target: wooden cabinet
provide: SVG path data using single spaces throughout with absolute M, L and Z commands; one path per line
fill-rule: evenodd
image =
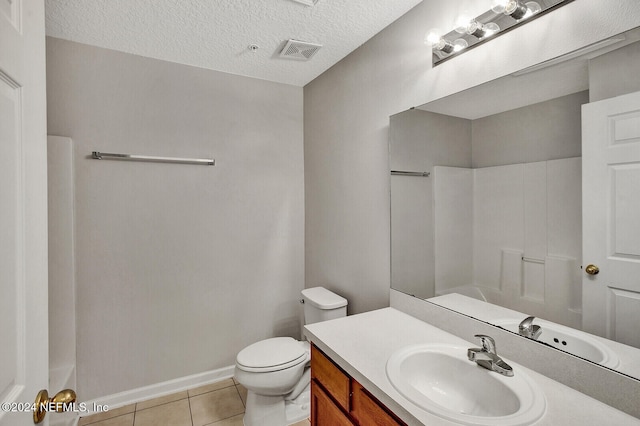
M 360 425 L 396 426 L 405 424 L 398 419 L 383 405 L 374 397 L 361 385 L 352 378 L 353 386 L 352 411 L 353 417 L 357 419 Z
M 311 425 L 354 426 L 350 419 L 332 400 L 323 390 L 323 388 L 314 380 L 311 381 Z
M 312 378 L 311 387 L 311 426 L 355 425 L 360 426 L 379 425 L 384 426 L 406 425 L 366 390 L 362 385 L 352 378 L 316 347 L 312 345 L 311 354 L 311 374 Z
M 336 365 L 318 349 L 312 345 L 311 354 L 311 378 L 321 385 L 326 391 L 335 401 L 342 410 L 349 412 L 350 408 L 351 382 L 351 378 L 341 369 Z

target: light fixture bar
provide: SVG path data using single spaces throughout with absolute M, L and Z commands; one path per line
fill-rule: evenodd
M 486 42 L 496 37 L 514 29 L 523 24 L 531 21 L 575 0 L 540 0 L 536 1 L 516 0 L 494 0 L 494 6 L 486 12 L 472 19 L 465 19 L 469 22 L 465 25 L 458 20 L 455 25 L 455 29 L 444 35 L 429 34 L 428 41 L 432 48 L 432 65 L 436 66 Z

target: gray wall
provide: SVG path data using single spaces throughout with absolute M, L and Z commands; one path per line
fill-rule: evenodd
M 605 2 L 598 0 L 576 1 L 432 69 L 430 49 L 422 42 L 430 28 L 451 28 L 457 16 L 466 9 L 470 14 L 479 14 L 487 6 L 473 0 L 456 0 L 445 2 L 424 1 L 340 62 L 307 85 L 304 90 L 305 178 L 305 256 L 306 286 L 325 285 L 349 298 L 351 314 L 389 305 L 390 255 L 389 228 L 388 124 L 390 115 L 544 61 L 637 26 L 640 16 L 636 0 Z
M 47 39 L 48 133 L 74 139 L 76 177 L 77 361 L 79 395 L 85 400 L 234 364 L 236 353 L 251 342 L 277 335 L 299 336 L 299 292 L 304 286 L 303 101 L 301 88 L 160 61 L 51 38 Z M 216 157 L 216 167 L 88 160 L 91 150 L 179 157 Z
M 629 45 L 593 59 L 589 63 L 590 93 L 590 101 L 592 102 L 617 96 L 624 94 L 640 91 L 640 59 L 640 41 Z
M 581 92 L 478 119 L 472 121 L 472 163 L 474 168 L 543 161 L 581 156 L 581 106 L 589 101 L 589 91 Z
M 420 177 L 391 175 L 391 283 L 392 287 L 423 298 L 435 296 L 435 277 L 433 181 L 434 176 L 432 172 L 430 177 Z M 390 170 L 419 171 L 433 171 L 433 167 L 437 165 L 459 167 L 471 167 L 471 121 L 459 118 L 413 109 L 390 117 L 389 137 L 390 141 L 389 156 Z

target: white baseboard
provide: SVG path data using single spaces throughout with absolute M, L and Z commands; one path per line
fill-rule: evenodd
M 223 368 L 183 377 L 147 386 L 126 391 L 111 395 L 101 397 L 88 401 L 84 401 L 88 409 L 91 410 L 96 406 L 106 406 L 110 410 L 137 402 L 154 398 L 217 382 L 233 377 L 234 370 L 234 366 L 223 367 Z

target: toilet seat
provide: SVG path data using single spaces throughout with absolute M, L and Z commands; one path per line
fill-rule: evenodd
M 292 367 L 304 362 L 308 361 L 309 357 L 308 345 L 289 337 L 276 337 L 257 342 L 247 347 L 238 353 L 236 360 L 236 366 L 240 369 L 247 372 L 260 372 L 264 373 L 282 370 Z

